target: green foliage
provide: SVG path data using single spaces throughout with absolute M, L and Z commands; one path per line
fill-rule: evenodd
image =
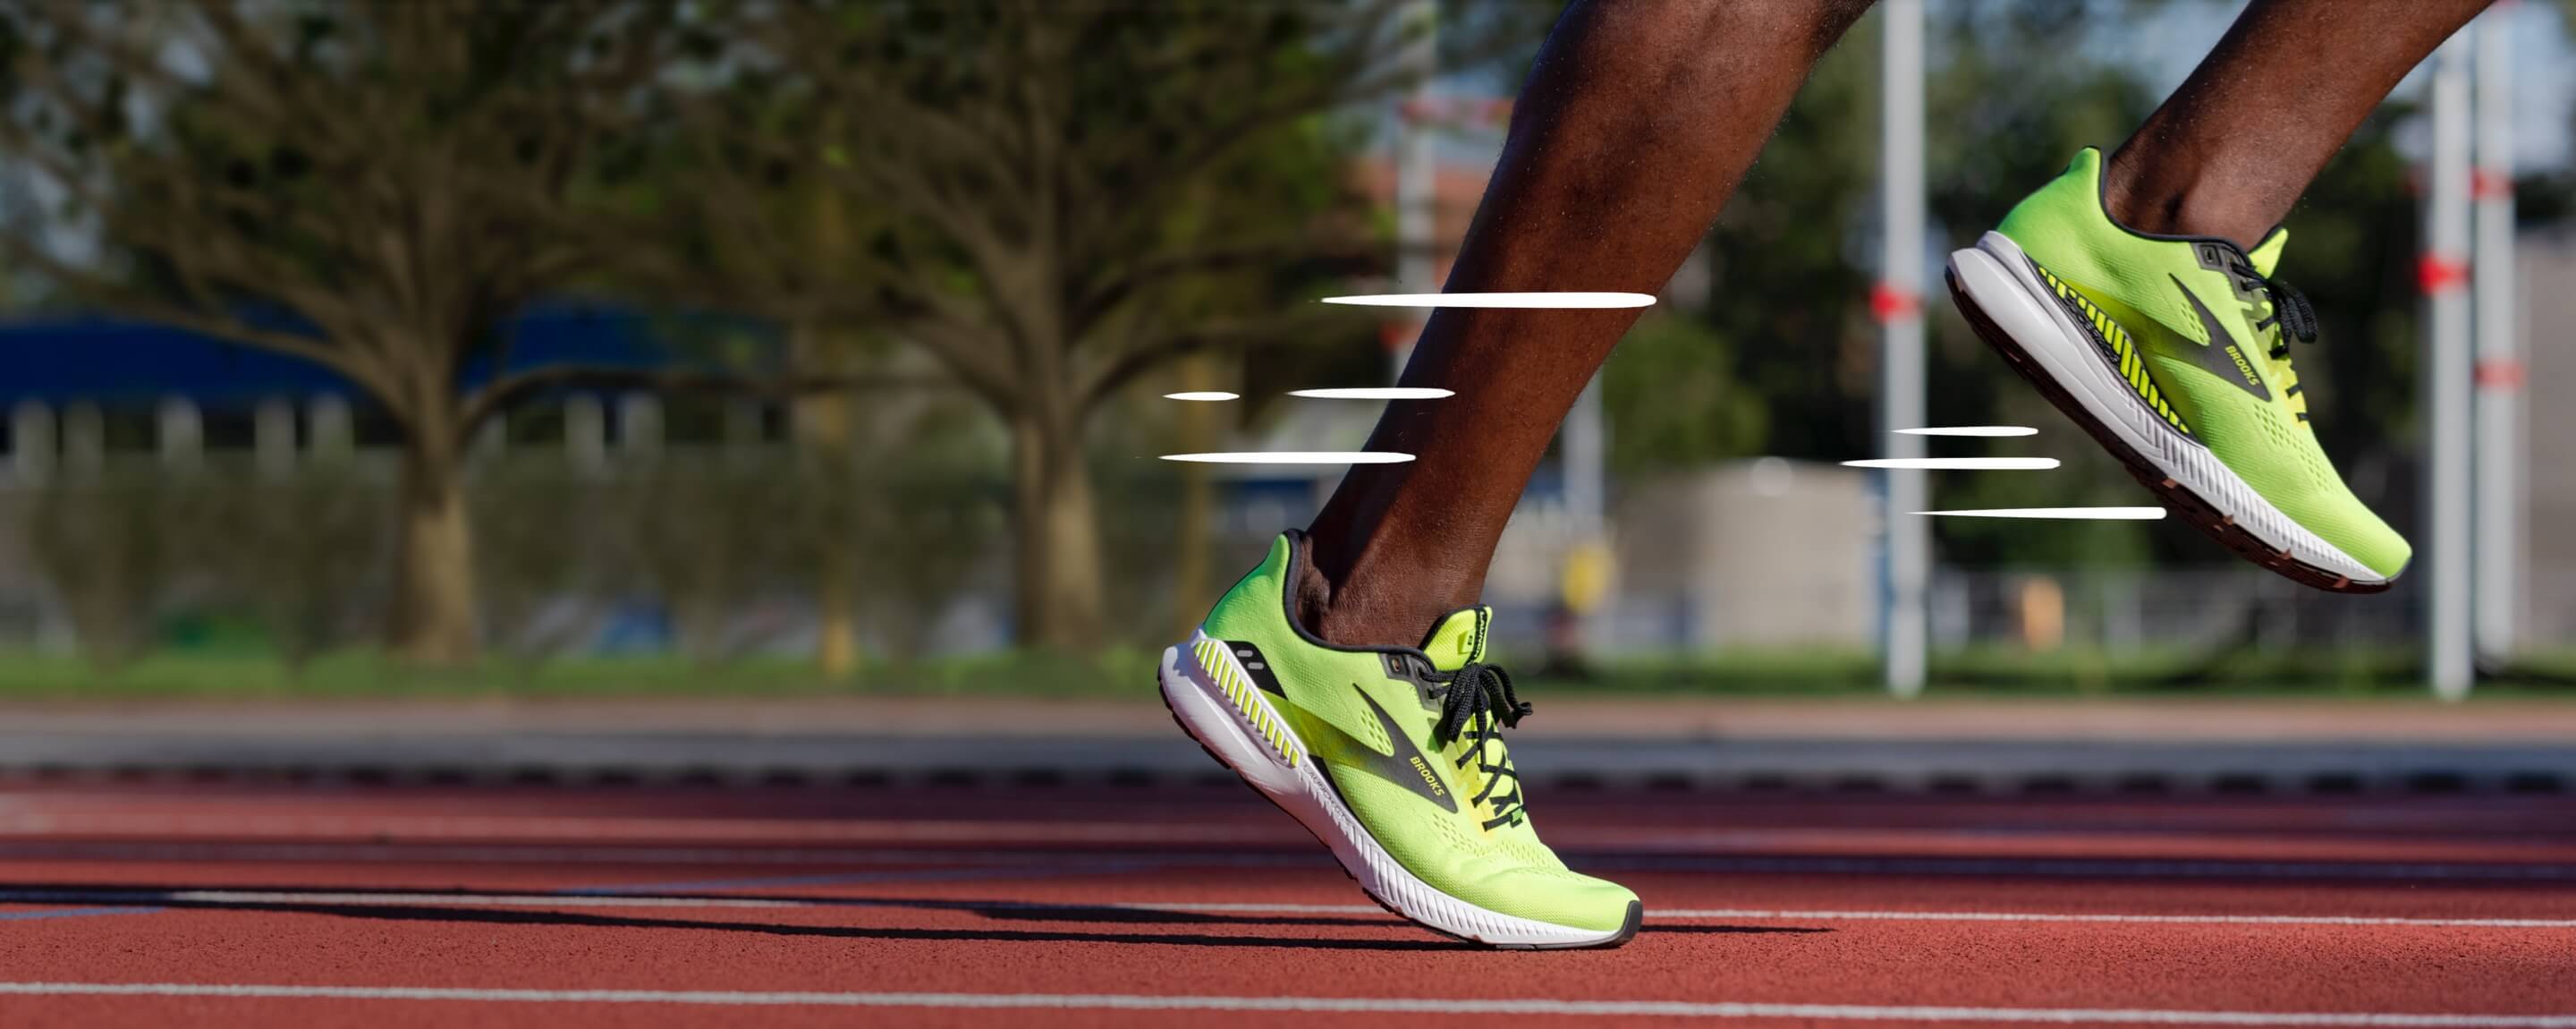
M 2135 11 L 2128 5 L 2077 4 L 1992 6 L 1969 4 L 1951 7 L 1933 29 L 1938 60 L 1928 87 L 1927 209 L 1947 248 L 1968 245 L 2031 190 L 2059 174 L 2076 151 L 2089 144 L 2110 151 L 2152 110 L 2153 98 L 2131 68 L 2101 62 L 2091 40 Z M 2053 456 L 2064 464 L 2050 473 L 1935 476 L 1935 506 L 1962 508 L 2139 504 L 2149 502 L 2126 471 L 2005 366 L 1959 317 L 1936 277 L 1925 303 L 1930 322 L 1929 412 L 1934 424 L 2019 424 L 2039 427 L 2042 435 L 1978 444 L 1938 440 L 1935 452 Z M 2046 523 L 1953 519 L 1937 525 L 1943 559 L 1966 565 L 2117 566 L 2146 560 L 2155 530 L 2130 521 Z
M 1771 413 L 1766 398 L 1733 377 L 1736 361 L 1729 340 L 1703 320 L 1685 315 L 1656 314 L 1643 318 L 1622 341 L 1603 373 L 1603 402 L 1610 424 L 1610 463 L 1622 474 L 1698 464 L 1763 452 Z
M 1730 199 L 1706 245 L 1714 287 L 1706 318 L 1731 348 L 1714 355 L 1731 359 L 1730 377 L 1766 404 L 1770 422 L 1761 440 L 1772 454 L 1839 461 L 1866 447 L 1870 437 L 1875 342 L 1865 304 L 1873 276 L 1851 244 L 1875 233 L 1876 209 L 1869 201 L 1875 180 L 1875 91 L 1872 83 L 1877 51 L 1863 29 L 1820 62 L 1747 177 Z

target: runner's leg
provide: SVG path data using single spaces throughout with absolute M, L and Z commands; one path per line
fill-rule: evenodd
M 2331 157 L 2404 76 L 2493 0 L 2254 0 L 2183 85 L 2113 155 L 2103 174 L 2106 209 L 2128 228 L 2152 233 L 2219 236 L 2249 248 L 2279 222 Z
M 1559 18 L 1519 97 L 1503 152 L 1447 283 L 1448 292 L 1587 290 L 1656 293 L 1698 243 L 1816 61 L 1869 5 L 1869 0 L 1582 2 Z M 1400 382 L 1456 391 L 1450 399 L 1391 403 L 1367 447 L 1414 454 L 1412 463 L 1354 467 L 1311 526 L 1295 614 L 1312 631 L 1337 644 L 1414 645 L 1443 613 L 1477 602 L 1493 550 L 1524 486 L 1577 395 L 1640 313 L 1635 310 L 1442 310 L 1430 318 Z

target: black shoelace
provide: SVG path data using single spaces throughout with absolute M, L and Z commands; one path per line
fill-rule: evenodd
M 1482 787 L 1470 803 L 1490 805 L 1495 816 L 1482 822 L 1485 828 L 1520 824 L 1526 819 L 1517 774 L 1506 755 L 1499 760 L 1488 760 L 1488 742 L 1498 741 L 1501 728 L 1516 727 L 1520 719 L 1533 713 L 1534 706 L 1517 698 L 1509 674 L 1498 666 L 1472 662 L 1434 680 L 1443 682 L 1441 719 L 1434 726 L 1434 739 L 1443 746 L 1462 737 L 1472 742 L 1472 747 L 1456 759 L 1455 766 L 1463 770 L 1472 760 L 1484 778 Z
M 2276 359 L 2287 358 L 2289 350 L 2288 340 L 2293 337 L 2304 343 L 2314 343 L 2318 333 L 2318 318 L 2313 307 L 2303 294 L 2285 281 L 2276 278 L 2263 280 L 2263 289 L 2272 302 L 2272 314 L 2254 325 L 2258 331 L 2279 324 L 2283 330 L 2271 351 L 2271 356 Z

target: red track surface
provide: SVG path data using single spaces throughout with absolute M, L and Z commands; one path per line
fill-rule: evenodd
M 2259 1024 L 2270 1014 L 2473 1016 L 2461 1025 L 2576 1025 L 2576 801 L 2565 797 L 2300 799 L 1792 797 L 1571 793 L 1537 797 L 1543 828 L 1576 863 L 1633 884 L 1649 906 L 1645 932 L 1615 952 L 1513 953 L 1475 950 L 1403 924 L 1371 907 L 1297 826 L 1240 790 L 975 789 L 529 790 L 45 784 L 0 790 L 0 1025 L 436 1025 L 1181 1024 L 1561 1021 L 1640 1013 L 1564 1002 L 1679 1002 L 1665 1017 L 1730 1024 L 1990 1024 L 2007 1021 Z M 1428 1012 L 1278 1010 L 1317 998 L 1441 1000 Z M 356 988 L 359 996 L 205 996 L 210 985 Z M 79 995 L 63 984 L 163 984 L 174 996 Z M 588 990 L 656 991 L 621 1003 L 562 992 Z M 536 992 L 398 995 L 384 988 Z M 1233 998 L 1137 1011 L 1161 998 Z

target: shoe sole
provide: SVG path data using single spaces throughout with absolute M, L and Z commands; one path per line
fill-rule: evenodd
M 2381 576 L 2279 511 L 2202 445 L 2173 431 L 2122 379 L 2116 363 L 2040 281 L 2026 255 L 2007 237 L 1988 231 L 1975 247 L 1952 252 L 1946 278 L 1954 302 L 1974 331 L 2012 367 L 2089 434 L 2184 521 L 2245 559 L 2307 586 L 2338 593 L 2375 593 L 2388 589 L 2394 576 Z
M 1381 908 L 1437 932 L 1470 942 L 1503 949 L 1563 949 L 1615 947 L 1631 939 L 1642 924 L 1642 905 L 1632 900 L 1621 925 L 1610 932 L 1570 927 L 1499 913 L 1442 892 L 1402 867 L 1350 812 L 1300 738 L 1240 667 L 1204 668 L 1197 645 L 1208 636 L 1195 632 L 1190 645 L 1165 649 L 1158 674 L 1160 693 L 1176 722 L 1214 758 L 1303 825 L 1331 851 L 1343 869 Z M 1234 658 L 1219 644 L 1214 659 L 1231 667 Z

